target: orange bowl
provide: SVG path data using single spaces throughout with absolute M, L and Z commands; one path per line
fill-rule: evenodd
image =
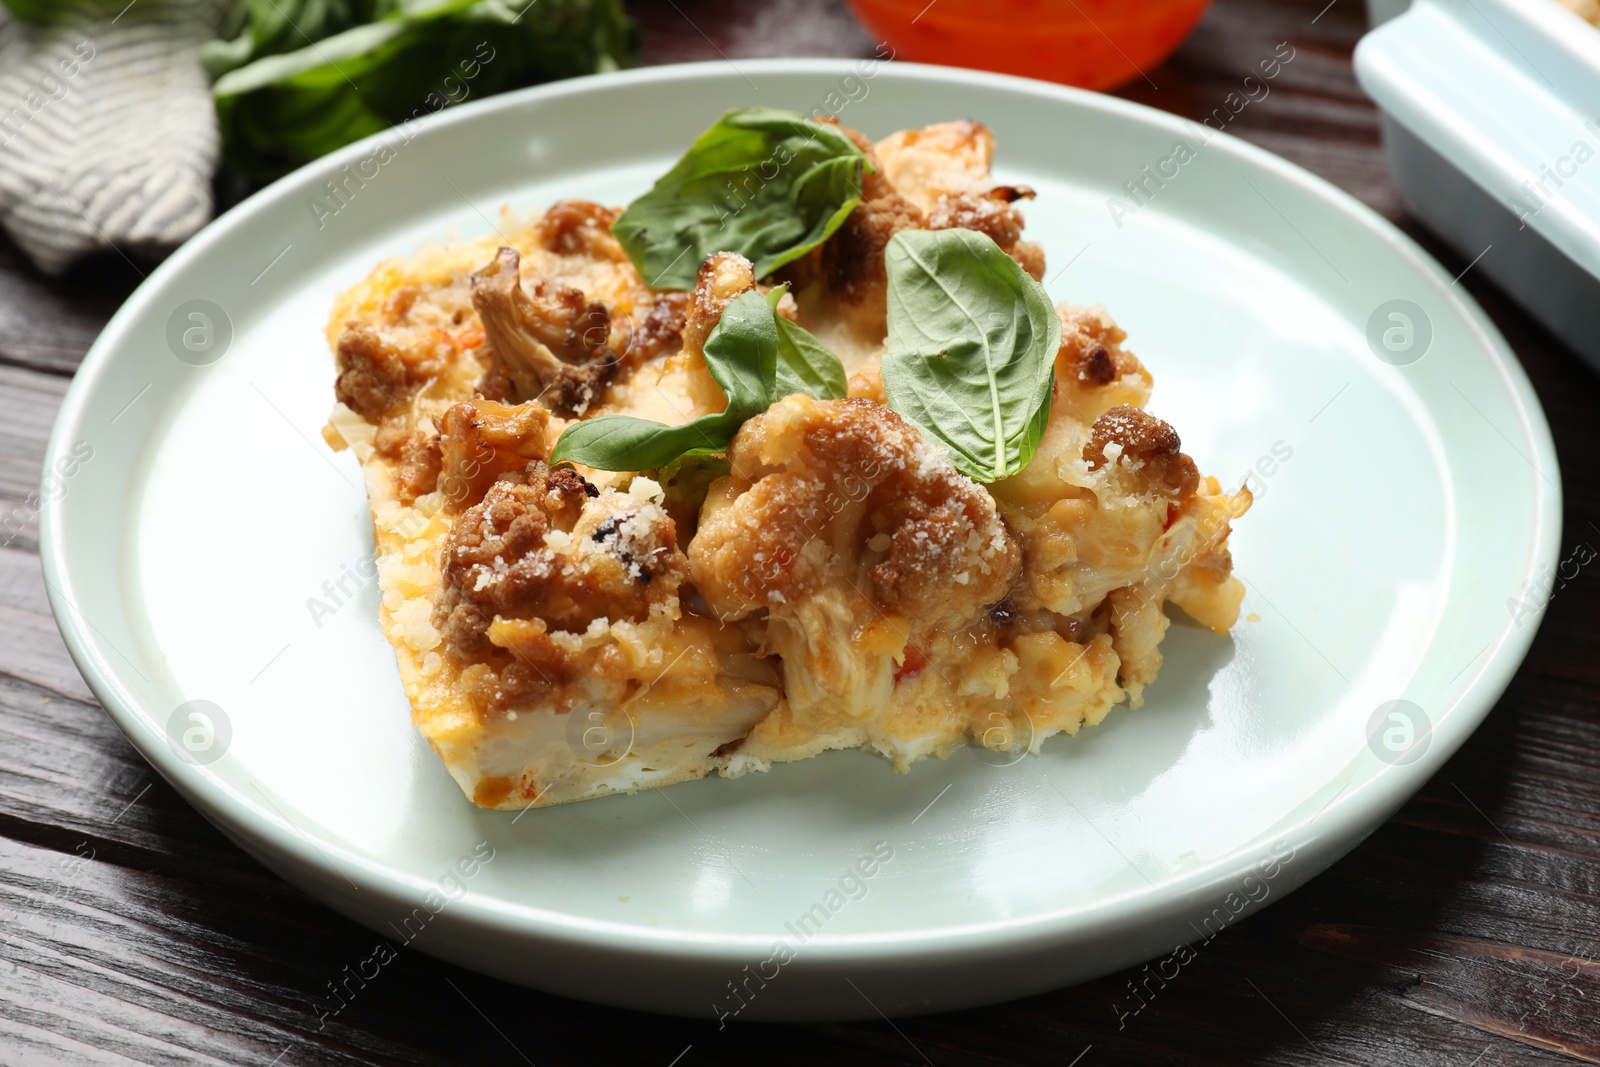
M 1166 58 L 1190 33 L 1211 0 L 932 0 L 849 0 L 859 19 L 901 59 L 998 71 L 1094 89 L 1110 89 L 1137 78 Z

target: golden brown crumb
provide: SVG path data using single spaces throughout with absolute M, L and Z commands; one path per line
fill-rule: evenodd
M 708 256 L 698 269 L 695 289 L 688 299 L 682 331 L 682 343 L 684 350 L 697 356 L 702 354 L 704 345 L 728 304 L 755 286 L 754 268 L 751 262 L 740 254 L 729 252 L 717 252 Z
M 899 230 L 923 228 L 924 211 L 897 190 L 877 156 L 872 142 L 857 130 L 840 125 L 840 129 L 863 152 L 872 168 L 863 173 L 861 199 L 837 230 L 818 250 L 787 268 L 784 275 L 802 288 L 819 280 L 833 300 L 869 321 L 883 322 L 886 282 L 884 255 L 888 242 Z
M 584 255 L 599 259 L 617 260 L 626 258 L 626 253 L 609 229 L 621 213 L 618 209 L 583 200 L 563 200 L 553 203 L 538 223 L 536 231 L 539 242 L 547 250 L 564 255 Z
M 356 322 L 346 324 L 335 351 L 338 374 L 335 385 L 336 398 L 367 420 L 375 424 L 407 403 L 422 379 L 394 346 L 385 340 L 368 324 Z
M 1133 374 L 1149 378 L 1138 358 L 1125 349 L 1126 333 L 1099 308 L 1064 306 L 1059 309 L 1063 321 L 1062 342 L 1057 358 L 1058 375 L 1066 375 L 1085 387 L 1106 386 L 1124 375 Z
M 1088 425 L 1108 409 L 1119 404 L 1142 407 L 1149 398 L 1152 379 L 1135 354 L 1125 347 L 1126 334 L 1102 308 L 1061 305 L 1057 308 L 1062 320 L 1062 340 L 1056 358 L 1053 409 Z
M 997 186 L 980 193 L 947 194 L 941 197 L 927 215 L 926 228 L 932 230 L 963 228 L 974 230 L 989 236 L 1001 249 L 1014 257 L 1035 280 L 1041 280 L 1044 269 L 1044 254 L 1039 246 L 1022 240 L 1023 219 L 1014 202 L 1021 199 L 1031 199 L 1035 195 L 1033 189 L 1023 186 Z
M 1075 354 L 1077 358 L 1069 358 L 1069 363 L 1072 367 L 1079 382 L 1091 386 L 1101 386 L 1109 384 L 1118 377 L 1116 364 L 1108 349 L 1103 344 L 1095 343 L 1087 350 Z
M 733 475 L 712 489 L 690 552 L 693 578 L 709 606 L 723 618 L 737 618 L 764 607 L 780 613 L 831 583 L 845 581 L 870 594 L 880 609 L 912 619 L 918 628 L 963 625 L 1006 596 L 1021 567 L 1020 547 L 998 516 L 990 494 L 962 474 L 914 428 L 882 405 L 859 399 L 824 401 L 793 395 L 743 425 L 728 452 Z
M 392 463 L 396 493 L 401 504 L 410 505 L 418 497 L 436 490 L 441 469 L 442 457 L 439 435 L 430 424 L 413 427 L 405 420 L 394 418 L 382 422 L 374 438 L 376 451 Z
M 923 228 L 925 221 L 921 210 L 908 199 L 890 190 L 870 199 L 865 196 L 821 249 L 821 264 L 824 281 L 837 300 L 873 309 L 886 305 L 886 282 L 885 251 L 891 238 L 902 230 Z
M 657 357 L 671 354 L 682 348 L 689 294 L 681 291 L 660 293 L 641 313 L 636 311 L 635 323 L 626 341 L 622 355 L 626 364 L 635 365 Z
M 855 129 L 840 127 L 866 155 L 874 169 L 863 175 L 861 200 L 833 235 L 815 253 L 787 267 L 784 273 L 801 290 L 820 284 L 834 310 L 866 332 L 882 331 L 886 308 L 885 250 L 892 237 L 901 230 L 967 228 L 987 234 L 1036 279 L 1042 278 L 1046 261 L 1041 247 L 1021 239 L 1023 219 L 1014 202 L 1034 196 L 1027 186 L 989 186 L 987 179 L 993 136 L 981 124 L 957 121 L 891 136 L 883 145 L 893 165 L 887 167 L 874 145 Z
M 523 481 L 496 480 L 480 502 L 459 516 L 449 532 L 444 559 L 444 591 L 435 609 L 434 623 L 453 652 L 467 659 L 488 650 L 487 632 L 493 619 L 540 620 L 547 628 L 581 632 L 597 619 L 642 621 L 656 604 L 676 596 L 687 567 L 672 520 L 659 504 L 626 492 L 599 491 L 575 472 L 551 469 L 540 461 L 527 464 Z
M 1116 456 L 1129 461 L 1139 472 L 1146 492 L 1162 492 L 1181 502 L 1194 494 L 1199 482 L 1198 470 L 1192 459 L 1181 452 L 1181 439 L 1171 425 L 1141 409 L 1120 405 L 1102 414 L 1093 424 L 1090 441 L 1085 445 L 1083 455 L 1091 470 L 1098 470 L 1108 462 L 1107 450 L 1117 445 Z

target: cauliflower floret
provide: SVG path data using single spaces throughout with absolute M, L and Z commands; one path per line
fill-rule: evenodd
M 755 287 L 754 269 L 750 260 L 734 252 L 717 252 L 708 256 L 698 269 L 695 288 L 689 298 L 683 331 L 683 349 L 687 353 L 703 361 L 703 347 L 727 306 L 737 297 Z
M 1021 569 L 1021 550 L 984 489 L 964 476 L 915 429 L 881 405 L 861 399 L 821 401 L 798 395 L 787 398 L 742 426 L 727 454 L 733 473 L 713 486 L 701 513 L 699 531 L 689 547 L 690 575 L 710 609 L 728 621 L 766 609 L 769 618 L 768 647 L 784 657 L 791 707 L 825 701 L 863 709 L 885 695 L 909 638 L 935 630 L 955 631 L 979 619 L 1009 592 Z
M 530 292 L 522 285 L 519 252 L 502 246 L 492 262 L 472 276 L 472 302 L 480 317 L 494 359 L 485 381 L 497 392 L 509 385 L 510 396 L 519 401 L 541 400 L 562 416 L 580 417 L 615 377 L 621 360 L 611 343 L 611 315 L 604 304 L 588 299 L 580 289 L 539 280 Z
M 1131 569 L 1142 560 L 1154 566 L 1181 550 L 1188 526 L 1178 528 L 1177 519 L 1187 514 L 1200 486 L 1198 471 L 1170 425 L 1140 409 L 1118 405 L 1100 416 L 1090 428 L 1072 419 L 1054 417 L 1029 470 L 994 487 L 1007 519 L 1020 534 L 1027 556 L 1027 592 L 1017 603 L 1026 610 L 1041 606 L 1068 618 L 1094 608 L 1113 589 L 1128 583 Z
M 873 147 L 886 179 L 924 210 L 929 210 L 942 197 L 980 190 L 987 186 L 995 149 L 994 135 L 984 124 L 969 120 L 957 120 L 894 132 Z
M 481 398 L 471 403 L 454 404 L 444 415 L 438 441 L 441 462 L 436 484 L 448 509 L 458 512 L 478 503 L 494 480 L 504 473 L 521 470 L 532 460 L 547 460 L 549 453 L 548 430 L 550 418 L 548 410 L 534 400 L 514 407 Z
M 704 346 L 728 305 L 739 296 L 756 287 L 753 264 L 743 256 L 733 252 L 718 252 L 707 256 L 697 271 L 696 285 L 685 302 L 681 332 L 681 351 L 667 362 L 662 380 L 672 379 L 688 403 L 688 410 L 678 414 L 689 417 L 721 411 L 727 406 L 726 394 L 710 373 L 704 358 Z
M 558 255 L 582 257 L 621 264 L 627 261 L 627 253 L 609 228 L 621 214 L 621 210 L 588 201 L 569 199 L 554 202 L 535 225 L 535 234 L 540 246 Z

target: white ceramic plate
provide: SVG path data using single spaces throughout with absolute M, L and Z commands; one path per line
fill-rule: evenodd
M 1209 934 L 1313 876 L 1380 824 L 1463 742 L 1505 688 L 1538 623 L 1538 569 L 1556 561 L 1561 494 L 1549 432 L 1524 375 L 1486 318 L 1440 268 L 1385 222 L 1327 184 L 1264 152 L 1121 100 L 998 76 L 889 64 L 863 82 L 845 62 L 775 61 L 652 69 L 510 94 L 439 115 L 374 163 L 375 141 L 354 146 L 281 181 L 219 220 L 156 271 L 106 328 L 69 391 L 51 457 L 80 457 L 47 485 L 42 551 L 56 613 L 77 663 L 127 736 L 192 803 L 266 865 L 390 940 L 528 985 L 602 1002 L 702 1016 L 833 1018 L 946 1009 L 1007 999 L 1100 975 Z M 1176 622 L 1148 705 L 1006 767 L 963 753 L 897 774 L 873 755 L 836 753 L 736 781 L 712 780 L 517 816 L 474 809 L 414 732 L 362 564 L 372 545 L 354 459 L 328 452 L 317 433 L 331 406 L 331 362 L 321 332 L 331 299 L 380 260 L 432 239 L 486 233 L 500 204 L 531 210 L 570 195 L 620 203 L 639 193 L 724 108 L 754 104 L 829 110 L 847 101 L 841 118 L 871 134 L 967 115 L 996 130 L 999 177 L 1036 187 L 1027 232 L 1047 247 L 1052 297 L 1110 307 L 1157 380 L 1152 409 L 1175 424 L 1203 469 L 1235 484 L 1251 469 L 1258 500 L 1232 541 L 1249 615 L 1225 638 Z M 1131 214 L 1107 207 L 1146 164 L 1169 177 Z M 1182 140 L 1195 157 L 1162 165 Z M 209 742 L 193 701 L 215 721 Z

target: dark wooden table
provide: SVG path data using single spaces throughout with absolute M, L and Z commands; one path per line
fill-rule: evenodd
M 523 990 L 406 952 L 323 1030 L 311 1004 L 332 976 L 370 950 L 371 935 L 270 875 L 213 830 L 144 763 L 100 710 L 66 654 L 46 605 L 31 506 L 49 427 L 78 360 L 139 276 L 115 256 L 47 281 L 0 239 L 0 735 L 0 1063 L 459 1064 L 744 1064 L 755 1061 L 898 1064 L 1432 1064 L 1473 1067 L 1600 1060 L 1600 913 L 1600 569 L 1588 568 L 1558 591 L 1530 656 L 1485 726 L 1391 822 L 1309 886 L 1222 934 L 1137 1016 L 1118 1022 L 1133 972 L 999 1007 L 897 1022 L 794 1026 L 689 1021 L 618 1012 Z M 1406 221 L 1381 155 L 1376 113 L 1351 76 L 1350 54 L 1366 23 L 1357 0 L 1220 0 L 1174 59 L 1126 91 L 1133 100 L 1199 118 L 1282 40 L 1298 50 L 1266 99 L 1247 108 L 1229 129 L 1322 175 L 1405 227 L 1455 272 L 1467 264 Z M 873 45 L 837 1 L 635 3 L 650 62 L 782 54 L 870 55 Z M 1494 289 L 1470 270 L 1462 281 L 1502 329 L 1531 375 L 1554 429 L 1568 495 L 1564 546 L 1594 539 L 1600 518 L 1600 381 Z

